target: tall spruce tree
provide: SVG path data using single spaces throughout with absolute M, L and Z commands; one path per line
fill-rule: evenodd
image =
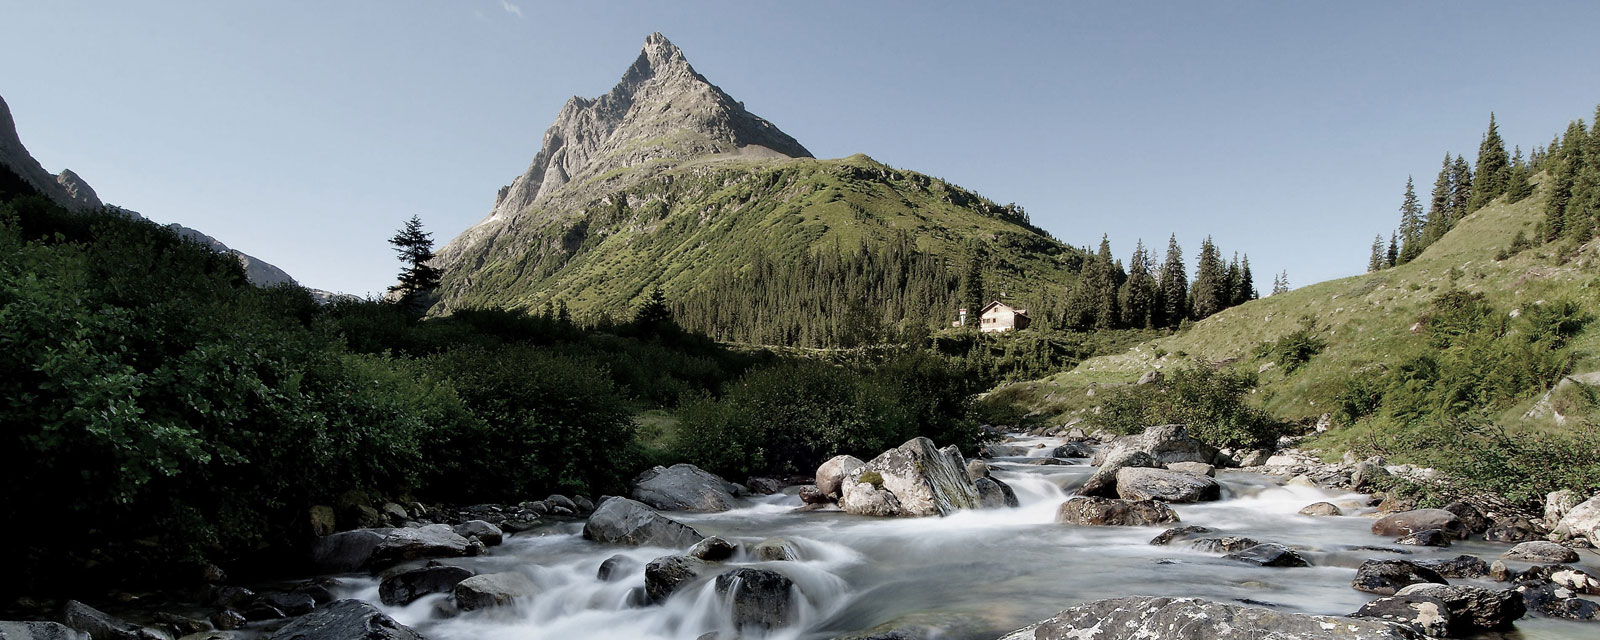
M 1274 278 L 1272 295 L 1277 295 L 1287 293 L 1290 289 L 1286 270 L 1284 270 Z
M 1506 192 L 1509 203 L 1517 203 L 1531 196 L 1534 190 L 1530 179 L 1531 175 L 1529 162 L 1524 160 L 1520 146 L 1516 146 L 1512 160 L 1512 164 Z
M 1474 187 L 1471 168 L 1461 155 L 1457 155 L 1452 165 L 1451 176 L 1451 189 L 1450 212 L 1444 231 L 1448 231 L 1472 210 L 1468 207 Z
M 1545 209 L 1545 217 L 1541 225 L 1543 242 L 1554 241 L 1569 234 L 1567 212 L 1579 174 L 1584 170 L 1583 144 L 1586 134 L 1582 121 L 1574 121 L 1569 124 L 1560 145 L 1552 145 L 1556 150 L 1548 161 L 1551 185 Z
M 985 288 L 984 275 L 987 266 L 988 256 L 985 246 L 976 239 L 968 243 L 967 263 L 963 272 L 960 299 L 968 310 L 969 325 L 976 326 L 978 313 L 988 302 Z
M 1586 242 L 1594 237 L 1596 224 L 1600 222 L 1600 106 L 1597 106 L 1594 125 L 1590 126 L 1581 146 L 1581 166 L 1576 174 L 1571 196 L 1567 206 L 1567 226 L 1572 229 L 1574 239 L 1581 243 Z
M 1396 266 L 1399 254 L 1399 249 L 1397 237 L 1392 231 L 1391 236 L 1385 256 L 1384 268 L 1390 268 Z
M 1222 303 L 1225 299 L 1226 273 L 1217 249 L 1209 236 L 1202 244 L 1191 291 L 1190 313 L 1193 320 L 1203 319 L 1223 309 Z
M 1224 284 L 1219 302 L 1220 307 L 1224 309 L 1234 305 L 1239 296 L 1242 275 L 1240 267 L 1238 253 L 1235 252 L 1225 271 Z
M 1472 181 L 1472 190 L 1465 213 L 1470 213 L 1485 206 L 1506 191 L 1509 181 L 1511 168 L 1508 155 L 1504 147 L 1504 143 L 1498 131 L 1494 115 L 1491 111 L 1489 126 L 1481 141 L 1475 175 Z
M 1137 242 L 1135 250 L 1128 264 L 1128 278 L 1123 288 L 1122 303 L 1123 318 L 1125 325 L 1134 328 L 1154 328 L 1157 319 L 1153 316 L 1156 299 L 1156 284 L 1150 270 L 1150 257 L 1141 240 Z
M 1423 208 L 1415 192 L 1413 180 L 1409 175 L 1400 211 L 1401 219 L 1399 230 L 1401 246 L 1394 263 L 1407 263 L 1421 253 L 1426 220 Z
M 1372 273 L 1381 270 L 1383 267 L 1382 240 L 1381 235 L 1376 235 L 1371 246 L 1369 260 L 1367 267 L 1367 272 Z
M 1094 328 L 1101 329 L 1115 328 L 1120 325 L 1120 315 L 1118 306 L 1118 271 L 1111 252 L 1108 236 L 1103 235 L 1098 251 L 1091 261 L 1092 267 L 1085 270 L 1085 282 L 1089 290 L 1093 306 Z
M 407 309 L 418 312 L 425 311 L 433 292 L 438 288 L 443 272 L 429 264 L 433 259 L 431 233 L 424 231 L 419 217 L 414 215 L 405 224 L 400 231 L 388 241 L 395 249 L 402 263 L 402 268 L 396 284 L 388 288 L 389 293 L 394 294 L 396 303 Z
M 1237 305 L 1253 300 L 1258 299 L 1259 295 L 1254 284 L 1248 256 L 1246 253 L 1242 260 L 1240 282 L 1234 304 Z
M 1183 261 L 1182 251 L 1176 240 L 1174 233 L 1169 238 L 1169 244 L 1160 275 L 1159 284 L 1162 296 L 1162 318 L 1165 326 L 1174 327 L 1181 323 L 1188 315 L 1188 293 L 1187 268 Z

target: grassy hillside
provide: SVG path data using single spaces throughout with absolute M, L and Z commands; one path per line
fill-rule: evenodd
M 761 259 L 783 260 L 830 250 L 854 251 L 864 243 L 880 245 L 903 233 L 913 240 L 917 252 L 947 259 L 952 274 L 960 268 L 969 240 L 983 241 L 991 257 L 986 278 L 990 289 L 1024 305 L 1034 305 L 1075 277 L 1067 264 L 1078 252 L 1028 224 L 1024 215 L 939 179 L 889 167 L 863 155 L 834 160 L 713 157 L 678 163 L 658 163 L 602 176 L 570 189 L 590 199 L 569 211 L 527 211 L 492 240 L 472 247 L 459 263 L 469 266 L 445 274 L 444 309 L 486 305 L 530 309 L 563 300 L 577 317 L 589 312 L 626 313 L 639 304 L 652 287 L 660 284 L 674 301 L 693 295 L 730 270 L 744 269 Z M 951 308 L 930 319 L 930 326 L 944 322 Z
M 1035 409 L 1064 420 L 1093 411 L 1111 388 L 1132 383 L 1147 371 L 1174 367 L 1191 360 L 1230 365 L 1260 374 L 1253 400 L 1282 419 L 1310 422 L 1329 411 L 1352 372 L 1394 366 L 1399 354 L 1417 349 L 1424 329 L 1419 323 L 1436 297 L 1453 288 L 1484 295 L 1486 302 L 1505 313 L 1523 314 L 1524 308 L 1560 298 L 1581 300 L 1591 311 L 1600 291 L 1600 249 L 1594 241 L 1582 246 L 1550 244 L 1509 252 L 1519 233 L 1531 236 L 1542 215 L 1546 195 L 1541 187 L 1534 196 L 1513 205 L 1500 200 L 1474 212 L 1412 262 L 1377 272 L 1316 284 L 1237 306 L 1194 324 L 1191 330 L 1139 344 L 1124 353 L 1094 358 L 1055 376 L 1006 388 L 1005 394 L 1024 399 Z M 1327 346 L 1300 368 L 1288 373 L 1257 352 L 1261 345 L 1298 331 L 1309 315 L 1313 334 Z M 1495 421 L 1523 429 L 1546 430 L 1569 424 L 1544 407 L 1525 417 L 1543 395 L 1543 389 L 1528 389 L 1515 405 L 1498 410 Z M 1575 376 L 1600 369 L 1600 328 L 1592 323 L 1570 341 L 1571 373 Z M 1347 430 L 1323 437 L 1323 443 L 1336 451 L 1359 437 Z

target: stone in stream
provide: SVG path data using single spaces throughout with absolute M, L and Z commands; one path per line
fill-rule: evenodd
M 1414 562 L 1402 560 L 1366 560 L 1357 570 L 1356 576 L 1352 582 L 1352 587 L 1358 590 L 1381 595 L 1393 595 L 1406 586 L 1422 583 L 1448 584 L 1445 578 L 1434 570 Z
M 517 599 L 530 597 L 536 594 L 538 589 L 526 575 L 518 572 L 504 572 L 500 573 L 478 575 L 464 580 L 454 586 L 452 593 L 456 607 L 463 611 L 469 611 L 513 604 Z
M 1312 564 L 1295 551 L 1283 545 L 1272 543 L 1262 543 L 1224 556 L 1225 559 L 1266 567 L 1308 567 Z
M 1422 635 L 1430 637 L 1444 637 L 1450 632 L 1452 617 L 1448 606 L 1443 600 L 1419 595 L 1405 596 L 1396 595 L 1379 598 L 1365 604 L 1356 612 L 1351 614 L 1351 618 L 1366 618 L 1393 623 L 1404 626 Z
M 88 635 L 55 622 L 27 621 L 0 621 L 0 640 L 90 640 Z
M 1216 477 L 1215 465 L 1197 462 L 1177 462 L 1167 465 L 1168 470 L 1200 476 Z
M 1442 509 L 1420 509 L 1390 514 L 1374 522 L 1371 528 L 1372 534 L 1390 537 L 1400 536 L 1431 529 L 1439 529 L 1457 539 L 1465 539 L 1468 533 L 1458 516 Z
M 163 637 L 152 630 L 148 630 L 101 611 L 76 600 L 69 600 L 64 609 L 62 620 L 68 627 L 84 633 L 94 640 L 152 640 Z
M 585 524 L 582 535 L 586 539 L 604 543 L 638 546 L 655 546 L 673 548 L 685 548 L 698 542 L 704 537 L 692 528 L 662 515 L 644 504 L 626 498 L 614 497 L 599 505 Z
M 1317 502 L 1302 508 L 1298 513 L 1303 515 L 1319 517 L 1330 516 L 1340 516 L 1344 514 L 1338 506 L 1328 502 Z
M 1551 534 L 1553 540 L 1568 540 L 1578 538 L 1585 539 L 1593 547 L 1600 547 L 1600 493 L 1574 506 L 1561 517 Z
M 689 549 L 686 555 L 699 559 L 709 561 L 721 561 L 732 557 L 738 551 L 738 545 L 718 536 L 712 536 L 702 540 Z
M 610 557 L 601 563 L 597 571 L 597 579 L 608 582 L 622 579 L 628 576 L 639 567 L 639 562 L 625 555 L 619 554 Z
M 1118 473 L 1125 468 L 1154 468 L 1159 466 L 1159 462 L 1151 455 L 1142 451 L 1124 451 L 1104 459 L 1097 469 L 1078 490 L 1078 496 L 1116 497 Z
M 1094 466 L 1103 466 L 1106 461 L 1114 459 L 1118 454 L 1133 451 L 1142 451 L 1164 465 L 1179 462 L 1195 462 L 1213 464 L 1217 460 L 1218 450 L 1188 435 L 1185 425 L 1169 424 L 1148 427 L 1140 434 L 1121 437 L 1108 444 L 1095 454 L 1091 462 Z
M 981 508 L 989 509 L 1010 507 L 1012 508 L 1019 507 L 1020 503 L 1013 489 L 1005 483 L 995 478 L 989 477 L 981 477 L 974 480 L 974 485 L 978 492 Z
M 1546 494 L 1544 504 L 1542 525 L 1553 532 L 1558 526 L 1563 517 L 1579 504 L 1580 497 L 1574 492 L 1568 489 L 1563 489 Z
M 1052 453 L 1052 457 L 1061 458 L 1091 458 L 1094 454 L 1093 448 L 1089 445 L 1083 442 L 1069 442 L 1056 448 Z
M 842 483 L 845 477 L 866 463 L 852 456 L 846 455 L 839 455 L 828 460 L 817 469 L 815 481 L 817 487 L 824 496 L 833 495 L 842 495 Z
M 1235 605 L 1190 598 L 1136 596 L 1090 602 L 1069 608 L 1048 619 L 1003 636 L 1000 640 L 1115 640 L 1123 638 L 1138 638 L 1142 640 L 1412 640 L 1417 636 L 1409 629 L 1382 621 L 1289 613 L 1265 608 Z
M 792 561 L 799 558 L 799 554 L 793 543 L 785 538 L 773 538 L 761 542 L 750 549 L 750 555 L 761 561 Z
M 1451 546 L 1451 537 L 1443 531 L 1438 529 L 1429 529 L 1411 533 L 1395 539 L 1396 544 L 1415 546 L 1446 547 Z
M 645 591 L 650 603 L 663 603 L 670 595 L 701 576 L 705 571 L 706 565 L 704 561 L 686 556 L 665 556 L 651 561 L 645 567 Z
M 1452 636 L 1464 636 L 1486 631 L 1502 631 L 1511 629 L 1514 623 L 1526 613 L 1526 608 L 1521 594 L 1513 590 L 1492 590 L 1474 586 L 1459 585 L 1415 584 L 1401 589 L 1396 595 L 1400 597 L 1417 596 L 1440 600 L 1447 605 L 1450 619 L 1449 628 Z
M 487 546 L 495 546 L 501 544 L 504 536 L 503 532 L 498 526 L 482 520 L 474 520 L 467 521 L 454 527 L 454 532 L 465 538 L 478 540 Z
M 473 572 L 465 568 L 452 566 L 428 566 L 420 568 L 392 572 L 381 579 L 379 591 L 380 600 L 383 604 L 391 606 L 401 606 L 409 604 L 425 595 L 436 593 L 448 593 L 459 583 L 473 576 Z
M 1491 521 L 1476 507 L 1469 503 L 1461 501 L 1457 501 L 1446 505 L 1442 509 L 1456 514 L 1468 532 L 1473 534 L 1482 533 L 1491 526 Z
M 1576 551 L 1555 543 L 1547 541 L 1529 541 L 1520 543 L 1505 552 L 1502 557 L 1507 559 L 1546 563 L 1570 563 L 1579 561 L 1579 556 Z
M 805 505 L 825 505 L 831 503 L 830 494 L 822 492 L 820 488 L 814 485 L 803 485 L 797 491 L 797 495 Z
M 421 636 L 408 627 L 402 625 L 372 606 L 357 600 L 346 599 L 334 602 L 311 613 L 293 620 L 269 636 L 267 640 L 349 640 L 353 639 L 370 640 L 423 640 Z
M 1544 565 L 1532 567 L 1517 576 L 1517 582 L 1540 581 L 1547 581 L 1559 587 L 1565 588 L 1579 594 L 1600 595 L 1600 578 L 1583 570 L 1563 565 Z
M 745 567 L 731 570 L 716 576 L 714 587 L 718 594 L 730 599 L 732 610 L 732 621 L 735 627 L 740 629 L 753 628 L 763 630 L 782 628 L 792 625 L 798 614 L 794 599 L 796 591 L 793 582 L 784 575 L 772 570 Z
M 1055 522 L 1085 526 L 1149 526 L 1180 521 L 1177 515 L 1167 504 L 1150 500 L 1134 501 L 1093 497 L 1076 497 L 1064 502 L 1058 509 Z
M 1519 582 L 1513 589 L 1522 596 L 1526 608 L 1530 611 L 1548 617 L 1585 621 L 1600 621 L 1600 603 L 1587 599 L 1575 597 L 1575 592 L 1547 581 L 1531 580 L 1526 582 Z
M 1171 503 L 1188 503 L 1217 500 L 1221 497 L 1220 483 L 1209 477 L 1164 469 L 1125 467 L 1116 472 L 1116 493 L 1119 498 L 1130 500 L 1159 500 Z
M 732 509 L 736 503 L 736 495 L 741 492 L 734 484 L 690 464 L 681 463 L 668 467 L 657 466 L 640 474 L 633 482 L 630 496 L 634 499 L 657 509 L 698 512 L 720 512 Z
M 336 533 L 317 539 L 313 545 L 313 563 L 322 571 L 341 572 L 380 568 L 407 560 L 443 557 L 458 557 L 468 555 L 481 548 L 453 531 L 448 525 L 436 524 L 415 528 L 379 529 L 363 529 Z
M 975 482 L 980 479 L 990 477 L 991 473 L 988 463 L 981 459 L 974 459 L 968 462 L 967 467 L 968 477 Z
M 1459 555 L 1454 558 L 1448 559 L 1437 559 L 1417 560 L 1417 564 L 1433 569 L 1445 578 L 1479 579 L 1490 575 L 1491 566 L 1479 557 L 1470 555 Z
M 1503 518 L 1496 521 L 1484 531 L 1483 540 L 1492 542 L 1515 543 L 1539 539 L 1540 536 L 1535 524 L 1524 518 Z
M 1212 529 L 1203 526 L 1195 525 L 1188 525 L 1186 526 L 1171 528 L 1159 534 L 1148 543 L 1151 545 L 1168 545 L 1175 541 L 1190 539 L 1196 536 L 1208 533 L 1213 533 Z
M 843 482 L 843 496 L 840 505 L 846 512 L 861 515 L 883 515 L 892 508 L 892 515 L 913 516 L 948 515 L 958 510 L 979 507 L 978 491 L 966 471 L 966 462 L 954 447 L 938 448 L 928 438 L 918 437 L 881 454 L 846 476 Z M 892 494 L 892 502 L 878 495 L 885 492 Z M 866 492 L 868 496 L 856 498 L 851 494 Z
M 1193 539 L 1189 543 L 1190 548 L 1202 552 L 1230 554 L 1243 551 L 1261 545 L 1259 541 L 1250 538 L 1237 536 L 1223 536 Z

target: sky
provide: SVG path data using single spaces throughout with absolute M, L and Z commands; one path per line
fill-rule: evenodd
M 1207 234 L 1226 252 L 1247 253 L 1261 289 L 1281 270 L 1297 286 L 1362 272 L 1373 235 L 1392 231 L 1408 174 L 1425 197 L 1446 151 L 1473 159 L 1492 111 L 1508 144 L 1543 145 L 1572 119 L 1591 120 L 1600 101 L 1600 2 L 1015 2 L 534 2 L 530 0 L 148 1 L 0 0 L 0 93 L 11 106 L 23 142 L 50 172 L 72 168 L 108 202 L 197 229 L 282 268 L 308 286 L 356 294 L 380 292 L 401 268 L 386 240 L 412 215 L 420 216 L 439 246 L 489 213 L 497 189 L 524 172 L 561 105 L 571 96 L 597 97 L 615 84 L 653 30 L 674 41 L 700 73 L 824 158 L 864 153 L 891 165 L 947 179 L 1003 203 L 1022 204 L 1038 225 L 1073 245 L 1097 245 L 1103 233 L 1123 260 L 1139 240 L 1160 250 L 1174 232 L 1192 265 Z

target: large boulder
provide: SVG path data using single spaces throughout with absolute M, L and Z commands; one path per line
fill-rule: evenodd
M 1405 596 L 1397 595 L 1379 598 L 1365 604 L 1356 612 L 1350 615 L 1354 618 L 1368 618 L 1402 625 L 1424 636 L 1439 638 L 1449 634 L 1452 623 L 1452 617 L 1449 606 L 1443 600 L 1419 595 Z
M 1395 595 L 1400 589 L 1414 584 L 1425 583 L 1447 584 L 1446 579 L 1434 570 L 1413 562 L 1402 560 L 1367 560 L 1357 570 L 1356 576 L 1352 582 L 1352 587 L 1358 590 L 1381 595 Z
M 930 439 L 919 437 L 887 451 L 848 474 L 843 481 L 844 496 L 841 505 L 847 512 L 865 514 L 858 510 L 853 511 L 851 505 L 861 503 L 849 495 L 866 485 L 874 490 L 891 492 L 898 504 L 896 515 L 911 516 L 947 515 L 957 510 L 980 507 L 977 488 L 967 474 L 965 459 L 952 447 L 938 449 Z
M 1467 555 L 1459 555 L 1453 558 L 1441 559 L 1427 559 L 1415 561 L 1418 564 L 1434 570 L 1443 577 L 1448 578 L 1479 579 L 1490 575 L 1491 567 L 1487 562 L 1477 556 Z
M 1432 529 L 1439 529 L 1457 539 L 1465 539 L 1469 533 L 1457 515 L 1442 509 L 1420 509 L 1390 514 L 1374 522 L 1371 528 L 1372 534 L 1390 537 L 1395 537 Z
M 1580 594 L 1600 595 L 1600 578 L 1583 570 L 1563 565 L 1544 565 L 1530 568 L 1517 576 L 1517 582 L 1546 581 Z
M 699 559 L 687 556 L 676 555 L 658 558 L 647 564 L 645 570 L 645 591 L 649 600 L 654 603 L 664 602 L 669 596 L 691 582 L 699 578 L 706 571 L 706 563 Z
M 423 640 L 421 636 L 411 629 L 397 622 L 374 607 L 360 601 L 347 599 L 334 602 L 296 619 L 268 636 L 268 640 L 348 640 L 352 639 L 371 640 Z
M 1549 617 L 1586 621 L 1600 621 L 1600 604 L 1593 600 L 1576 597 L 1573 591 L 1550 582 L 1538 580 L 1518 582 L 1514 590 L 1521 595 L 1528 610 Z
M 1013 489 L 1004 482 L 992 477 L 981 477 L 974 480 L 974 484 L 979 494 L 980 507 L 987 509 L 1009 507 L 1019 507 L 1020 503 Z
M 1559 540 L 1582 538 L 1588 541 L 1591 546 L 1600 547 L 1600 493 L 1572 507 L 1558 522 L 1551 534 L 1552 539 Z
M 852 456 L 846 455 L 840 455 L 832 458 L 821 465 L 816 472 L 816 485 L 823 495 L 841 495 L 843 479 L 848 475 L 866 463 Z
M 1311 504 L 1301 509 L 1298 514 L 1317 517 L 1330 516 L 1338 516 L 1343 515 L 1342 510 L 1336 505 L 1325 501 Z
M 1159 500 L 1171 503 L 1188 503 L 1221 499 L 1220 483 L 1210 477 L 1163 469 L 1124 467 L 1116 473 L 1116 492 L 1119 498 L 1130 500 Z
M 1497 520 L 1483 531 L 1483 540 L 1492 542 L 1515 543 L 1530 541 L 1544 537 L 1538 526 L 1534 521 L 1520 517 L 1505 517 Z
M 1556 529 L 1560 522 L 1579 502 L 1580 496 L 1568 488 L 1546 494 L 1544 505 L 1544 516 L 1541 524 L 1547 529 L 1552 530 Z
M 685 554 L 698 559 L 709 561 L 722 561 L 731 558 L 738 550 L 738 545 L 718 536 L 713 536 L 704 539 L 694 545 Z
M 403 606 L 429 594 L 450 592 L 457 584 L 473 576 L 473 572 L 465 568 L 452 566 L 429 566 L 395 572 L 383 576 L 380 583 L 379 594 L 381 603 L 391 606 Z
M 63 613 L 63 620 L 67 626 L 86 634 L 93 640 L 155 640 L 162 636 L 75 600 L 70 600 L 65 606 Z
M 467 611 L 510 605 L 520 598 L 527 598 L 536 594 L 538 590 L 536 586 L 525 574 L 517 572 L 505 572 L 474 576 L 457 583 L 452 590 L 455 603 L 460 610 Z
M 745 567 L 734 569 L 719 575 L 715 580 L 715 591 L 730 601 L 734 626 L 742 630 L 749 628 L 768 630 L 790 626 L 797 619 L 798 613 L 794 583 L 787 577 L 775 571 Z
M 1177 514 L 1164 503 L 1150 500 L 1135 501 L 1081 496 L 1067 500 L 1058 509 L 1055 522 L 1085 526 L 1151 526 L 1179 521 Z
M 1468 532 L 1474 534 L 1481 533 L 1488 529 L 1492 523 L 1476 506 L 1464 501 L 1455 501 L 1441 508 L 1457 515 Z
M 1416 546 L 1447 547 L 1451 545 L 1451 536 L 1440 529 L 1429 529 L 1415 532 L 1396 538 L 1394 542 L 1399 545 Z
M 742 493 L 736 485 L 690 464 L 682 463 L 667 467 L 657 466 L 640 474 L 634 481 L 630 495 L 633 499 L 658 509 L 667 510 L 701 512 L 720 512 L 732 509 L 736 504 L 736 495 Z
M 1067 609 L 1046 620 L 1004 636 L 999 640 L 1115 640 L 1123 638 L 1138 638 L 1142 640 L 1413 640 L 1417 635 L 1409 629 L 1382 621 L 1307 615 L 1186 598 L 1136 596 L 1090 602 Z
M 685 548 L 698 542 L 704 537 L 691 527 L 661 515 L 651 508 L 639 502 L 625 498 L 615 497 L 607 500 L 597 507 L 585 524 L 582 534 L 585 539 L 605 543 L 635 546 L 653 546 L 673 548 Z
M 88 635 L 55 622 L 27 621 L 0 621 L 0 640 L 90 640 Z
M 878 480 L 877 484 L 860 480 L 859 478 L 846 479 L 842 496 L 839 502 L 839 507 L 846 512 L 856 515 L 886 517 L 901 515 L 900 505 L 896 495 L 882 487 L 881 475 L 871 475 L 869 479 Z
M 477 547 L 468 539 L 456 533 L 449 525 L 434 524 L 421 527 L 393 529 L 373 550 L 372 561 L 375 565 L 390 564 L 410 560 L 426 558 L 457 557 L 471 555 Z
M 1308 567 L 1312 564 L 1295 551 L 1279 544 L 1273 543 L 1263 543 L 1225 555 L 1225 559 L 1266 567 Z
M 1521 594 L 1513 590 L 1497 591 L 1474 586 L 1429 584 L 1424 583 L 1411 585 L 1401 589 L 1396 595 L 1401 597 L 1418 596 L 1437 599 L 1447 604 L 1450 616 L 1450 630 L 1452 635 L 1463 636 L 1484 631 L 1508 630 L 1527 612 Z
M 347 572 L 360 570 L 368 566 L 378 545 L 383 541 L 389 530 L 381 529 L 361 529 L 335 533 L 317 539 L 312 545 L 312 562 L 320 570 L 326 572 Z
M 454 532 L 467 539 L 475 539 L 487 546 L 495 546 L 501 544 L 504 538 L 504 531 L 499 527 L 486 521 L 477 519 L 467 521 L 454 527 Z
M 1104 462 L 1112 459 L 1119 453 L 1131 451 L 1142 451 L 1163 464 L 1179 462 L 1195 462 L 1212 464 L 1217 460 L 1218 450 L 1188 435 L 1185 425 L 1171 424 L 1147 427 L 1143 433 L 1119 438 L 1104 447 L 1092 457 L 1091 464 L 1102 467 Z
M 1156 468 L 1161 465 L 1152 455 L 1142 451 L 1119 451 L 1103 460 L 1096 470 L 1078 490 L 1078 494 L 1084 496 L 1112 497 L 1116 496 L 1118 472 L 1126 468 Z
M 1544 563 L 1571 563 L 1580 560 L 1577 552 L 1559 544 L 1547 541 L 1530 541 L 1519 543 L 1501 555 L 1507 559 Z

